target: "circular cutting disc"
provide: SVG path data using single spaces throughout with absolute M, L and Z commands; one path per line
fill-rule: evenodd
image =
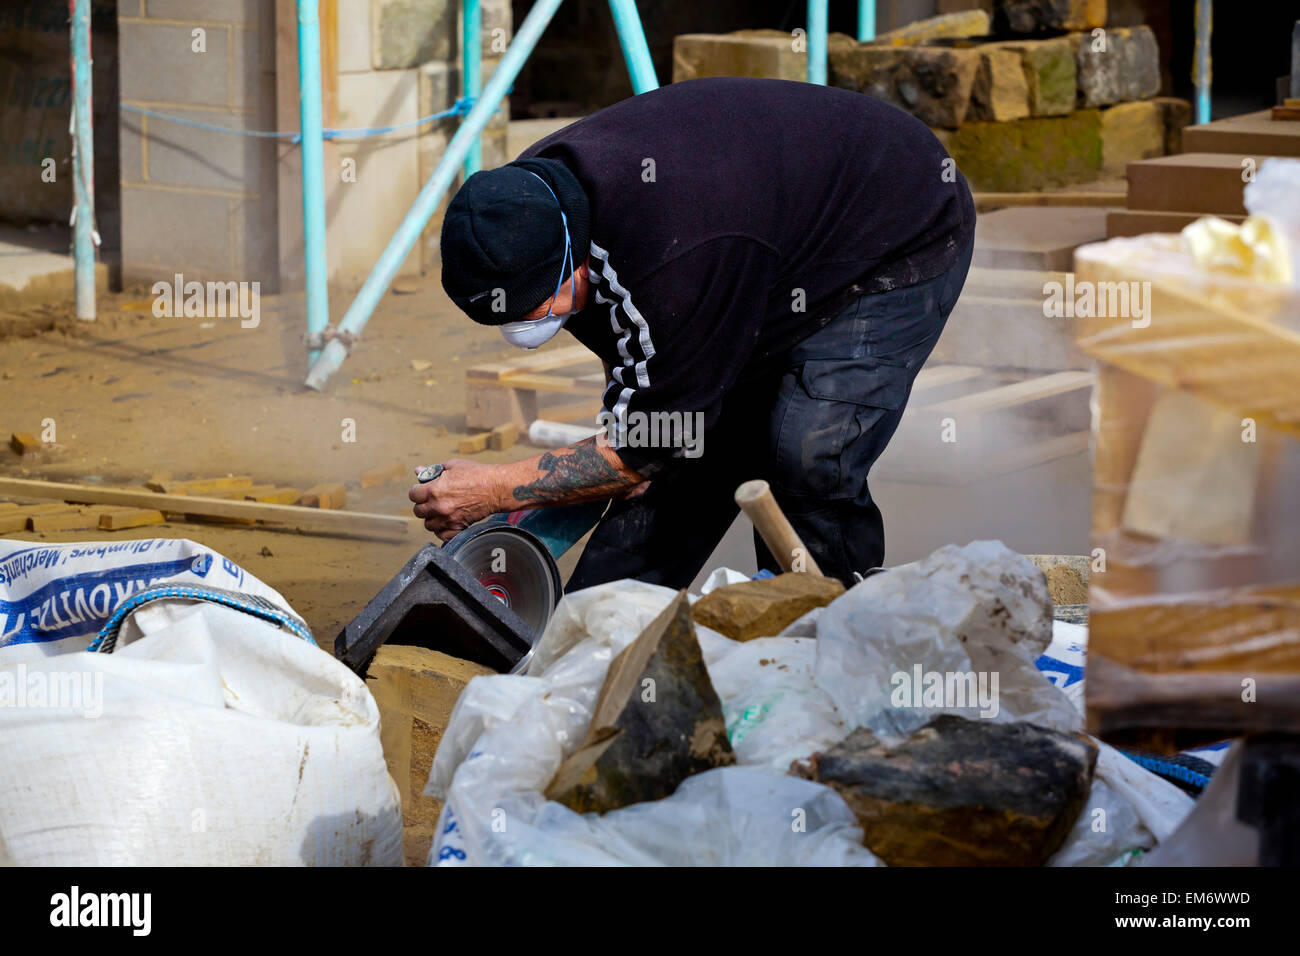
M 508 524 L 495 523 L 465 530 L 445 545 L 444 550 L 494 596 L 513 611 L 531 631 L 526 636 L 532 645 L 540 637 L 562 593 L 560 577 L 554 558 L 538 538 L 526 530 Z

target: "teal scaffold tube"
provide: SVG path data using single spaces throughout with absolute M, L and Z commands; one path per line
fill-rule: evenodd
M 94 154 L 92 112 L 91 0 L 74 0 L 71 30 L 72 65 L 74 102 L 73 133 L 73 167 L 74 189 L 73 241 L 76 313 L 78 320 L 92 320 L 96 319 L 95 272 Z
M 658 83 L 642 24 L 634 0 L 610 0 L 609 5 L 631 80 L 634 93 L 639 94 L 657 89 Z
M 480 134 L 518 74 L 562 0 L 538 0 L 530 10 L 481 95 L 452 139 L 432 174 L 394 234 L 354 300 L 339 323 L 338 334 L 328 342 L 311 365 L 305 384 L 312 389 L 322 389 L 331 374 L 340 367 L 348 351 L 343 342 L 360 333 L 403 262 L 413 248 L 464 161 L 472 141 Z
M 876 12 L 876 0 L 858 0 L 858 39 L 863 42 L 873 40 L 875 36 Z
M 482 83 L 481 71 L 482 19 L 480 0 L 463 0 L 462 9 L 462 96 L 464 100 L 472 102 L 480 95 Z M 475 135 L 468 149 L 463 167 L 465 179 L 481 169 L 481 135 Z
M 302 192 L 307 333 L 310 338 L 318 336 L 327 328 L 329 317 L 323 160 L 322 106 L 318 0 L 297 0 L 302 182 Z M 309 364 L 317 359 L 319 351 L 309 351 Z
M 808 57 L 807 78 L 808 82 L 826 86 L 827 80 L 828 10 L 828 0 L 809 0 L 807 7 Z

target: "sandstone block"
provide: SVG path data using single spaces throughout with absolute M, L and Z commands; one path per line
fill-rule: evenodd
M 690 605 L 683 590 L 645 630 L 612 661 L 597 701 L 587 738 L 577 751 L 564 760 L 546 791 L 547 798 L 561 802 L 577 812 L 603 812 L 631 804 L 670 796 L 687 776 L 736 762 L 727 736 L 721 703 L 708 675 L 692 623 Z
M 794 763 L 791 773 L 830 785 L 843 797 L 863 827 L 865 846 L 891 866 L 1033 866 L 1043 864 L 1063 843 L 1089 795 L 1098 747 L 1086 736 L 1058 732 L 1026 723 L 994 723 L 944 715 L 923 726 L 897 747 L 884 746 L 864 727 L 827 751 Z
M 813 609 L 827 605 L 846 590 L 838 579 L 803 573 L 785 573 L 770 578 L 727 585 L 716 589 L 701 598 L 693 605 L 692 614 L 695 622 L 739 641 L 778 634 L 787 626 Z

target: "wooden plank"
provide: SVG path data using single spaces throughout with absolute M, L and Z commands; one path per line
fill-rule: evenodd
M 495 381 L 515 373 L 540 372 L 595 359 L 593 353 L 584 346 L 573 346 L 560 349 L 554 349 L 523 357 L 507 363 L 493 363 L 474 366 L 467 370 L 467 377 Z
M 980 414 L 1012 407 L 1071 391 L 1092 387 L 1094 380 L 1093 373 L 1086 371 L 1064 371 L 1045 376 L 1037 377 L 940 402 L 922 406 L 923 411 L 941 411 L 955 413 Z
M 1019 471 L 1061 458 L 1079 454 L 1088 451 L 1092 434 L 1088 431 L 1077 431 L 1071 433 L 1044 440 L 1013 451 L 991 457 L 987 464 L 979 470 L 978 478 L 982 480 Z
M 549 391 L 579 394 L 601 395 L 605 390 L 605 383 L 602 375 L 599 381 L 591 381 L 570 376 L 562 376 L 531 373 L 518 373 L 507 376 L 501 383 L 509 387 L 534 391 Z
M 171 512 L 202 514 L 211 517 L 249 518 L 306 531 L 402 538 L 408 535 L 415 520 L 394 516 L 324 510 L 258 502 L 224 500 L 199 496 L 190 496 L 86 486 L 69 483 L 0 477 L 0 494 L 156 509 Z
M 34 532 L 65 531 L 72 530 L 86 530 L 99 528 L 100 513 L 87 509 L 72 509 L 67 513 L 52 513 L 29 516 L 27 523 L 27 530 Z
M 245 499 L 268 503 L 292 505 L 297 503 L 301 500 L 302 492 L 297 489 L 291 488 L 277 487 L 270 491 L 255 495 L 245 495 Z
M 253 486 L 252 476 L 242 475 L 177 481 L 153 478 L 145 484 L 152 491 L 169 494 L 196 494 L 203 495 L 214 491 Z
M 985 369 L 975 366 L 951 365 L 924 366 L 914 380 L 912 394 L 914 398 L 917 394 L 926 390 L 945 386 L 978 377 L 985 374 Z

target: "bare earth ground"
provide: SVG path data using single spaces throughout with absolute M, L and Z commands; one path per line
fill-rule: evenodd
M 464 430 L 464 370 L 470 363 L 506 359 L 513 350 L 492 330 L 476 327 L 449 305 L 435 277 L 419 280 L 410 295 L 387 294 L 359 345 L 322 394 L 302 388 L 306 365 L 302 296 L 264 296 L 259 327 L 242 329 L 238 319 L 155 318 L 150 295 L 138 291 L 101 298 L 98 322 L 77 323 L 70 305 L 36 307 L 11 318 L 8 328 L 55 326 L 32 337 L 11 336 L 0 341 L 0 474 L 110 485 L 141 484 L 155 473 L 170 472 L 175 478 L 237 474 L 302 489 L 323 481 L 348 484 L 348 510 L 410 516 L 406 482 L 360 489 L 361 472 L 400 460 L 412 467 L 451 457 Z M 214 524 L 170 524 L 117 532 L 16 533 L 6 537 L 57 541 L 158 536 L 193 537 L 232 559 L 285 595 L 325 645 L 426 540 L 420 535 L 398 544 Z M 17 430 L 40 435 L 46 418 L 54 420 L 56 444 L 24 460 L 7 448 L 8 435 Z M 483 452 L 477 461 L 505 461 L 537 453 L 522 443 L 504 452 Z M 332 313 L 340 316 L 354 290 L 333 289 Z M 355 421 L 355 442 L 344 441 L 346 418 Z M 423 371 L 413 370 L 412 360 L 432 363 Z

